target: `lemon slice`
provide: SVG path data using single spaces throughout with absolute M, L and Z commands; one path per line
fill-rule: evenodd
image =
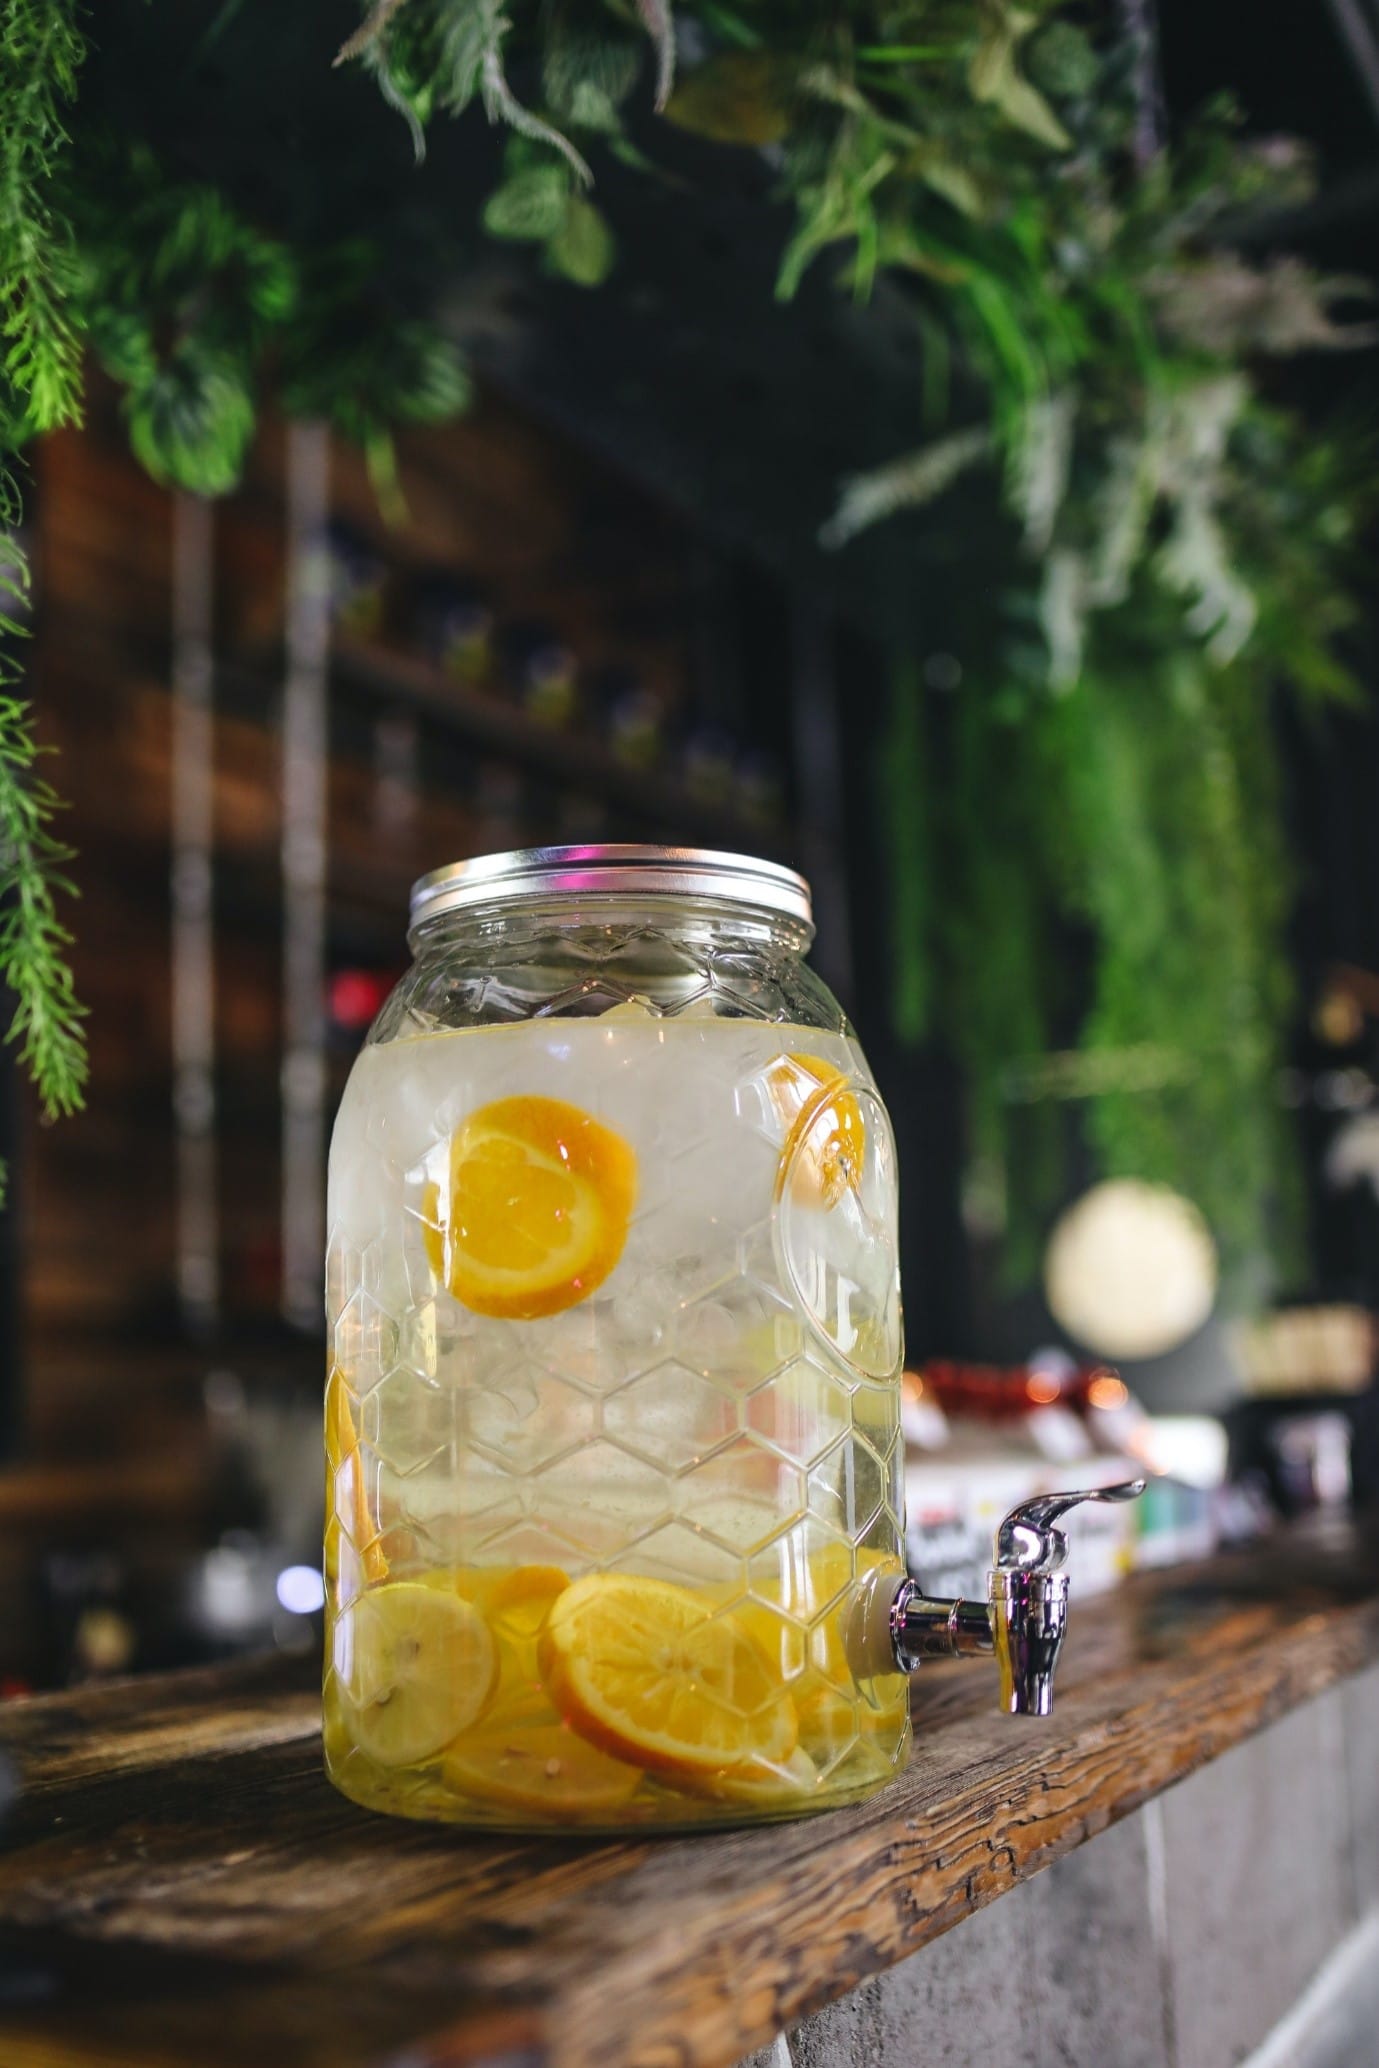
M 537 1641 L 553 1601 L 569 1584 L 568 1575 L 558 1567 L 532 1564 L 515 1567 L 442 1567 L 418 1575 L 415 1584 L 461 1597 L 484 1619 L 494 1640 L 498 1657 L 497 1680 L 485 1714 L 485 1727 L 511 1726 L 518 1717 L 552 1723 L 557 1721 L 541 1678 L 537 1657 Z
M 427 1186 L 423 1202 L 425 1247 L 433 1273 L 456 1298 L 477 1314 L 531 1320 L 561 1312 L 589 1296 L 610 1274 L 621 1257 L 636 1196 L 636 1157 L 627 1142 L 578 1107 L 543 1096 L 523 1095 L 497 1100 L 473 1112 L 450 1140 L 448 1197 L 435 1182 Z
M 554 1702 L 573 1727 L 601 1749 L 673 1780 L 739 1767 L 754 1757 L 782 1763 L 796 1747 L 797 1727 L 793 1701 L 744 1627 L 731 1613 L 714 1612 L 685 1587 L 637 1576 L 593 1574 L 573 1583 L 553 1604 L 540 1645 L 541 1666 Z
M 379 1764 L 396 1768 L 428 1760 L 476 1722 L 489 1702 L 497 1676 L 497 1649 L 482 1617 L 469 1601 L 421 1582 L 393 1582 L 361 1596 L 335 1627 L 336 1665 L 355 1743 Z
M 811 1054 L 793 1052 L 776 1060 L 766 1075 L 773 1104 L 787 1132 L 778 1167 L 776 1194 L 778 1199 L 789 1183 L 793 1196 L 803 1204 L 833 1208 L 849 1190 L 856 1193 L 864 1163 L 867 1140 L 861 1110 L 843 1072 L 826 1060 Z
M 643 1780 L 640 1770 L 608 1755 L 562 1723 L 551 1721 L 502 1727 L 486 1725 L 461 1737 L 447 1752 L 441 1771 L 445 1784 L 474 1800 L 559 1821 L 611 1814 L 627 1802 Z

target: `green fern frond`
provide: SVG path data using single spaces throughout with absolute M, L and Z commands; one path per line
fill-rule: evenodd
M 0 10 L 0 305 L 4 374 L 24 404 L 29 429 L 40 431 L 80 418 L 81 346 L 79 326 L 73 310 L 74 263 L 71 230 L 52 197 L 53 176 L 69 141 L 62 110 L 72 98 L 85 47 L 77 22 L 77 0 L 5 0 Z
M 838 549 L 872 526 L 903 511 L 917 509 L 938 499 L 965 473 L 992 457 L 993 440 L 987 427 L 978 426 L 951 433 L 914 452 L 867 473 L 849 477 L 843 482 L 837 508 L 818 534 L 824 548 Z
M 46 1117 L 73 1113 L 82 1106 L 88 1067 L 82 1024 L 86 1012 L 77 999 L 67 953 L 72 938 L 58 915 L 57 895 L 76 893 L 64 871 L 74 855 L 50 830 L 61 801 L 36 771 L 44 751 L 33 737 L 30 706 L 11 692 L 19 675 L 10 644 L 25 634 L 14 613 L 27 601 L 28 570 L 18 543 L 12 537 L 5 550 L 10 565 L 0 572 L 0 590 L 10 609 L 0 611 L 0 977 L 14 996 L 14 1005 L 7 1036 L 36 1087 Z M 8 479 L 0 487 L 0 521 L 14 518 L 16 497 Z

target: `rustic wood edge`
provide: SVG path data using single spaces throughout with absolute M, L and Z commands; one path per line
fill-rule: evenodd
M 552 2068 L 727 2068 L 795 2022 L 853 1990 L 1302 1704 L 1379 1661 L 1379 1600 L 1326 1608 L 1284 1630 L 1279 1642 L 1196 1662 L 1188 1673 L 1180 1656 L 1072 1691 L 1046 1730 L 1044 1762 L 1034 1769 L 1025 1732 L 1001 1717 L 975 1723 L 986 1755 L 975 1761 L 992 1813 L 955 1812 L 945 1773 L 927 1785 L 922 1742 L 906 1775 L 880 1797 L 828 1819 L 837 1872 L 803 1910 L 799 1882 L 786 1876 L 774 1888 L 744 1885 L 735 1899 L 717 1891 L 717 1917 L 688 1956 L 683 1934 L 661 1939 L 618 1967 L 573 1983 L 543 2037 Z M 777 1977 L 744 1989 L 744 1976 L 770 1967 L 770 1924 L 760 1916 L 773 1899 L 791 1907 L 795 1957 L 777 1961 Z M 436 2035 L 418 2057 L 429 2068 L 456 2068 L 467 2059 L 453 2033 Z M 631 2052 L 609 2052 L 606 2016 L 609 1994 L 617 1997 L 620 2029 L 637 2036 Z M 991 1752 L 993 1725 L 1007 1743 Z
M 291 2001 L 299 2018 L 339 1993 L 334 2028 L 348 2030 L 347 2004 L 366 2006 L 348 2068 L 684 2068 L 727 2068 L 780 2031 L 904 1957 L 1302 1703 L 1379 1660 L 1379 1565 L 1339 1544 L 1301 1572 L 1287 1547 L 1267 1553 L 1250 1587 L 1226 1584 L 1250 1568 L 1240 1559 L 1139 1579 L 1105 1602 L 1085 1605 L 1057 1713 L 1046 1725 L 1022 1725 L 995 1715 L 982 1669 L 941 1669 L 916 1683 L 921 1736 L 909 1771 L 872 1801 L 815 1820 L 691 1839 L 621 1841 L 566 1851 L 555 1864 L 548 1846 L 474 1874 L 475 1886 L 419 1893 L 401 1931 L 385 1907 L 331 1943 L 290 1951 L 281 1965 L 246 1943 L 213 1940 L 216 2001 Z M 300 1667 L 262 1662 L 38 1699 L 12 1712 L 0 1737 L 34 1758 L 33 1787 L 55 1806 L 64 1786 L 141 1772 L 154 1787 L 161 1766 L 219 1756 L 269 1762 L 296 1746 L 309 1757 L 316 1716 Z M 75 2031 L 38 2046 L 30 2016 L 0 2006 L 0 2061 L 51 2068 L 198 2063 L 195 2051 L 156 2053 L 137 2033 L 92 2044 Z M 77 1906 L 59 1925 L 19 1936 L 65 1943 L 79 1962 L 117 1944 L 183 1994 L 200 1955 L 136 1936 L 117 1941 Z M 358 1858 L 385 1858 L 390 1830 L 361 1825 Z M 409 2021 L 385 2041 L 378 2036 L 390 2003 Z M 294 2051 L 292 2064 L 329 2062 L 334 2055 Z M 101 1761 L 86 1734 L 103 1732 Z M 272 2048 L 251 2059 L 277 2068 Z

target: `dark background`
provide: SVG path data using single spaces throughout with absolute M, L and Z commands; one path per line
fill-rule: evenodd
M 864 312 L 812 276 L 789 311 L 771 293 L 784 224 L 756 158 L 734 153 L 687 198 L 612 170 L 601 192 L 626 258 L 597 295 L 541 279 L 510 249 L 455 249 L 453 321 L 480 378 L 476 410 L 456 427 L 402 440 L 408 522 L 387 527 L 356 455 L 334 452 L 332 509 L 383 570 L 382 626 L 338 639 L 332 679 L 328 976 L 384 981 L 401 966 L 407 885 L 417 873 L 464 855 L 558 838 L 640 838 L 764 850 L 802 866 L 816 889 L 819 966 L 855 1017 L 896 1124 L 902 1175 L 903 1276 L 912 1355 L 1020 1357 L 1058 1335 L 1035 1294 L 1012 1299 L 961 1218 L 964 1123 L 960 1079 L 941 1048 L 905 1048 L 889 1030 L 887 863 L 877 828 L 876 771 L 885 689 L 879 639 L 900 632 L 916 656 L 962 651 L 962 612 L 983 607 L 979 583 L 954 583 L 941 518 L 899 525 L 858 553 L 822 557 L 815 541 L 840 475 L 892 455 L 919 427 L 911 327 L 884 288 Z M 87 428 L 49 440 L 37 456 L 32 546 L 39 586 L 33 682 L 80 855 L 77 980 L 92 1010 L 92 1101 L 79 1120 L 41 1129 L 7 1059 L 0 1071 L 0 1146 L 10 1161 L 13 1208 L 0 1223 L 0 1442 L 31 1469 L 0 1496 L 0 1575 L 19 1611 L 14 1655 L 36 1673 L 55 1591 L 98 1596 L 108 1553 L 167 1573 L 249 1499 L 215 1431 L 282 1404 L 318 1415 L 321 1340 L 280 1317 L 281 905 L 278 779 L 286 466 L 283 428 L 268 427 L 243 487 L 217 514 L 215 551 L 217 1151 L 224 1304 L 211 1330 L 193 1328 L 176 1292 L 173 1218 L 175 1155 L 169 1039 L 170 500 L 133 466 L 113 396 L 96 384 Z M 1344 1114 L 1331 1096 L 1338 1071 L 1379 1072 L 1373 1018 L 1343 1043 L 1320 1033 L 1317 1008 L 1338 965 L 1379 972 L 1379 728 L 1365 709 L 1310 724 L 1280 718 L 1298 863 L 1296 1069 L 1279 1093 L 1296 1106 L 1305 1143 L 1314 1265 L 1289 1293 L 1379 1303 L 1379 1213 L 1371 1190 L 1328 1191 L 1321 1160 Z M 1278 235 L 1336 269 L 1372 270 L 1379 245 L 1379 123 L 1328 7 L 1168 3 L 1160 11 L 1168 123 L 1229 84 L 1257 133 L 1299 132 L 1318 148 L 1324 197 Z M 499 682 L 489 708 L 417 670 L 413 609 L 418 586 L 438 567 L 489 595 L 503 640 L 495 676 L 532 625 L 569 646 L 585 684 L 637 683 L 665 715 L 667 773 L 650 783 L 599 751 L 573 756 L 523 724 Z M 780 769 L 784 810 L 769 824 L 691 792 L 676 759 L 708 727 Z M 1152 1401 L 1210 1405 L 1233 1388 L 1224 1342 L 1213 1328 L 1168 1364 L 1127 1374 Z M 1375 397 L 1374 357 L 1354 355 L 1282 368 L 1278 392 L 1317 412 Z M 168 109 L 186 152 L 236 90 L 212 65 Z M 383 831 L 390 720 L 412 727 L 413 795 L 401 830 Z M 479 121 L 446 132 L 446 163 L 482 192 L 498 148 Z M 287 180 L 311 140 L 284 106 L 277 172 L 246 138 L 246 181 Z M 333 1024 L 329 1084 L 337 1097 L 362 1027 Z M 339 119 L 390 120 L 361 81 Z M 1358 652 L 1365 680 L 1378 673 L 1372 618 Z M 96 70 L 92 89 L 119 103 L 120 74 Z M 387 178 L 410 176 L 399 125 Z

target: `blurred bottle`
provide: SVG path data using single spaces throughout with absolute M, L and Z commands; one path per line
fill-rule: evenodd
M 411 616 L 412 631 L 420 650 L 457 680 L 474 685 L 490 680 L 495 670 L 495 618 L 477 585 L 460 575 L 436 570 L 419 579 L 413 590 Z
M 616 759 L 630 766 L 649 769 L 662 760 L 666 747 L 666 723 L 662 702 L 652 694 L 632 668 L 620 664 L 603 667 L 591 678 L 588 688 L 588 700 L 595 725 Z
M 332 520 L 326 528 L 324 550 L 328 570 L 329 606 L 332 624 L 340 631 L 357 638 L 375 638 L 382 629 L 388 572 L 385 560 L 364 534 L 342 520 Z
M 535 722 L 556 728 L 567 728 L 576 723 L 579 713 L 579 672 L 576 656 L 547 622 L 534 620 L 516 624 L 502 633 L 503 671 L 517 703 Z

